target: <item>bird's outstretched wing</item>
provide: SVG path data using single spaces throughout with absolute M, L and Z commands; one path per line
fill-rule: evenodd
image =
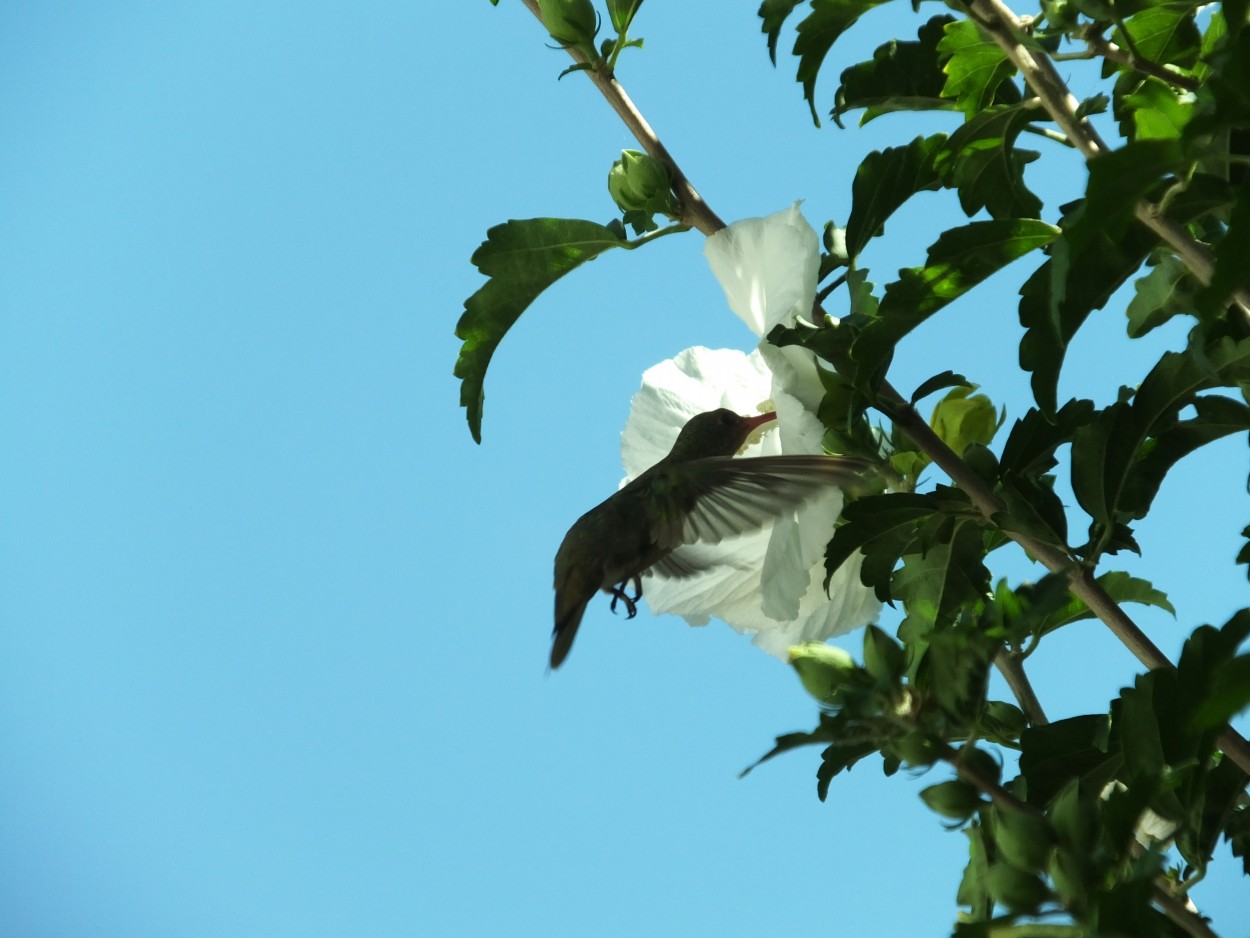
M 656 501 L 652 533 L 656 544 L 665 550 L 692 544 L 715 544 L 725 539 L 759 529 L 777 517 L 832 486 L 851 491 L 864 489 L 866 477 L 872 473 L 870 464 L 854 458 L 818 456 L 777 456 L 746 458 L 717 457 L 690 461 L 669 467 L 654 476 L 649 492 Z M 680 570 L 681 558 L 672 562 L 673 570 L 657 570 L 661 575 L 680 576 L 694 572 Z

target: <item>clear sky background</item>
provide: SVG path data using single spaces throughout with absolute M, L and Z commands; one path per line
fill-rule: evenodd
M 567 62 L 518 3 L 41 2 L 0 7 L 0 865 L 0 935 L 51 936 L 947 934 L 967 843 L 920 804 L 916 792 L 947 775 L 881 777 L 875 758 L 836 780 L 826 805 L 815 798 L 816 750 L 785 756 L 737 780 L 778 734 L 812 726 L 816 710 L 787 668 L 718 623 L 699 630 L 643 612 L 630 623 L 594 603 L 566 668 L 548 675 L 552 556 L 568 524 L 618 485 L 620 431 L 643 369 L 693 344 L 750 349 L 755 340 L 725 306 L 694 233 L 597 261 L 545 295 L 501 346 L 488 379 L 483 446 L 470 441 L 452 374 L 461 302 L 482 283 L 468 259 L 490 225 L 515 216 L 611 217 L 604 179 L 628 135 L 581 75 L 555 81 Z M 788 58 L 774 71 L 751 3 L 650 1 L 636 25 L 648 47 L 623 56 L 619 75 L 712 207 L 725 219 L 770 213 L 801 197 L 812 223 L 847 219 L 852 171 L 866 151 L 954 125 L 952 116 L 886 118 L 862 130 L 812 127 Z M 1244 440 L 1227 440 L 1183 465 L 1138 533 L 1146 558 L 1123 563 L 1169 592 L 1181 616 L 1142 610 L 1138 621 L 1172 657 L 1194 624 L 1223 621 L 1247 601 L 1244 569 L 1231 565 L 1246 521 Z M 1025 400 L 1013 293 L 1032 258 L 918 332 L 898 355 L 893 381 L 905 390 L 947 367 L 967 374 L 1017 417 Z M 1085 622 L 1060 635 L 1029 662 L 1052 718 L 1103 709 L 1137 664 L 1099 625 Z M 1122 315 L 1105 312 L 1081 335 L 1060 389 L 1106 401 L 1184 334 L 1179 324 L 1127 349 Z M 878 282 L 915 263 L 954 210 L 954 198 L 936 194 L 903 213 L 868 259 Z M 893 4 L 867 18 L 827 69 L 819 99 L 828 110 L 839 69 L 940 11 Z M 1248 891 L 1223 844 L 1215 870 L 1194 895 L 1226 935 L 1244 934 Z M 1029 177 L 1054 207 L 1079 193 L 1084 169 L 1066 157 Z M 1002 554 L 996 573 L 1033 577 L 1023 559 Z

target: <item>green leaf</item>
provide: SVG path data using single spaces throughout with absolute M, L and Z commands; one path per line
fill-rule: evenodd
M 934 155 L 934 167 L 944 184 L 957 189 L 964 212 L 970 216 L 984 207 L 995 219 L 1022 218 L 1038 218 L 1042 202 L 1025 186 L 1022 167 L 1038 157 L 1037 151 L 1017 149 L 1014 144 L 1020 132 L 1039 113 L 1034 104 L 994 105 L 971 117 L 949 137 L 944 147 Z
M 840 524 L 826 550 L 826 590 L 833 574 L 856 549 L 865 554 L 860 576 L 863 583 L 874 588 L 877 596 L 884 601 L 890 600 L 889 583 L 897 562 L 915 541 L 918 524 L 939 509 L 939 502 L 931 495 L 899 492 L 859 498 L 845 507 Z
M 1055 453 L 1059 446 L 1071 441 L 1077 430 L 1092 419 L 1094 412 L 1093 401 L 1077 399 L 1069 401 L 1052 417 L 1048 417 L 1036 408 L 1030 410 L 1014 424 L 1005 443 L 999 465 L 1004 475 L 1030 476 L 1047 471 L 1057 463 Z
M 1199 292 L 1196 298 L 1199 308 L 1212 308 L 1224 305 L 1235 290 L 1250 287 L 1245 258 L 1250 257 L 1250 177 L 1246 177 L 1238 189 L 1225 236 L 1215 249 L 1215 266 L 1210 284 Z
M 959 20 L 945 26 L 945 36 L 936 49 L 946 60 L 942 69 L 948 78 L 941 92 L 942 98 L 954 98 L 958 107 L 970 120 L 993 103 L 1000 85 L 1015 73 L 1015 69 L 999 46 L 971 20 Z M 1014 98 L 1020 98 L 1017 90 Z
M 1091 311 L 1101 308 L 1111 296 L 1140 266 L 1146 255 L 1157 243 L 1157 237 L 1140 225 L 1131 225 L 1123 236 L 1115 237 L 1091 224 L 1093 231 L 1083 250 L 1073 251 L 1062 238 L 1055 242 L 1051 257 L 1020 288 L 1019 318 L 1026 331 L 1020 346 L 1020 363 L 1024 369 L 1033 373 L 1032 386 L 1037 403 L 1045 414 L 1055 413 L 1057 381 L 1068 345 Z M 1065 232 L 1078 222 L 1084 209 L 1079 207 L 1060 222 Z
M 915 193 L 938 187 L 938 178 L 933 166 L 933 155 L 945 144 L 945 134 L 926 137 L 918 137 L 905 147 L 898 147 L 869 153 L 859 166 L 852 187 L 852 208 L 846 230 L 847 251 L 851 258 L 856 258 L 871 238 L 881 233 L 886 220 Z
M 1126 48 L 1125 31 L 1131 38 L 1132 46 L 1140 57 L 1158 63 L 1188 68 L 1195 64 L 1200 49 L 1201 37 L 1194 19 L 1194 5 L 1189 3 L 1167 3 L 1149 7 L 1130 17 L 1112 33 L 1112 42 Z
M 796 79 L 802 83 L 814 123 L 820 125 L 814 97 L 816 80 L 823 61 L 837 39 L 858 20 L 860 16 L 887 0 L 811 0 L 811 12 L 797 27 L 798 33 L 792 53 L 800 59 Z M 775 4 L 779 7 L 785 4 Z
M 892 596 L 905 602 L 912 631 L 949 620 L 966 603 L 979 601 L 989 592 L 990 574 L 984 563 L 984 530 L 978 521 L 968 518 L 941 525 L 947 539 L 922 553 L 903 554 L 903 565 L 890 582 Z M 967 656 L 960 654 L 960 661 L 967 662 Z M 953 690 L 953 684 L 944 689 Z
M 785 21 L 802 0 L 763 0 L 757 14 L 762 19 L 761 31 L 768 36 L 767 42 L 771 61 L 776 66 L 776 46 L 780 30 Z
M 1250 655 L 1233 655 L 1250 634 L 1250 610 L 1243 609 L 1233 616 L 1218 632 L 1208 626 L 1196 631 L 1187 644 L 1186 649 L 1193 645 L 1191 657 L 1202 656 L 1201 664 L 1195 664 L 1195 670 L 1202 669 L 1200 680 L 1207 689 L 1206 697 L 1198 704 L 1193 718 L 1195 727 L 1201 730 L 1217 729 L 1250 705 Z
M 625 33 L 636 15 L 643 0 L 605 0 L 611 23 L 619 35 Z
M 842 72 L 840 85 L 835 94 L 835 106 L 830 116 L 842 127 L 840 117 L 848 111 L 861 108 L 866 109 L 860 121 L 862 125 L 885 113 L 906 110 L 956 109 L 956 103 L 941 96 L 947 78 L 939 66 L 937 45 L 943 39 L 945 25 L 955 22 L 954 17 L 944 14 L 932 18 L 918 30 L 918 41 L 904 41 L 892 40 L 874 50 L 872 59 L 849 67 Z
M 1021 738 L 1020 771 L 1025 780 L 1028 803 L 1038 806 L 1045 806 L 1074 778 L 1087 779 L 1091 791 L 1100 791 L 1108 780 L 1113 777 L 1118 763 L 1118 742 L 1110 737 L 1111 721 L 1106 714 L 1092 714 L 1068 718 L 1048 724 L 1034 725 L 1025 730 Z
M 945 231 L 931 247 L 924 267 L 900 270 L 900 280 L 888 285 L 875 318 L 867 322 L 852 346 L 852 356 L 863 371 L 874 372 L 891 353 L 896 343 L 937 311 L 975 286 L 1010 262 L 1054 239 L 1059 229 L 1035 219 L 998 219 L 973 223 Z
M 1153 437 L 1136 462 L 1127 480 L 1120 509 L 1136 519 L 1145 516 L 1165 476 L 1175 463 L 1200 447 L 1225 436 L 1250 430 L 1250 408 L 1243 402 L 1222 396 L 1210 395 L 1193 400 L 1196 416 L 1176 423 L 1161 432 L 1155 431 Z
M 933 376 L 920 384 L 910 397 L 910 402 L 913 404 L 938 390 L 949 387 L 962 387 L 972 390 L 976 387 L 963 376 L 948 370 Z
M 1206 442 L 1246 429 L 1249 410 L 1239 402 L 1220 397 L 1195 398 L 1198 392 L 1217 386 L 1240 383 L 1250 379 L 1250 338 L 1238 342 L 1225 338 L 1204 350 L 1193 346 L 1184 352 L 1166 352 L 1143 380 L 1130 405 L 1122 401 L 1110 406 L 1076 433 L 1072 449 L 1072 488 L 1084 510 L 1107 532 L 1125 520 L 1145 516 L 1164 476 L 1176 461 Z M 1187 421 L 1177 421 L 1180 409 L 1193 404 L 1197 416 Z
M 1127 330 L 1130 337 L 1138 338 L 1180 314 L 1192 313 L 1195 309 L 1194 291 L 1195 283 L 1186 266 L 1174 255 L 1167 253 L 1160 257 L 1158 262 L 1147 275 L 1134 281 L 1135 293 L 1126 310 L 1128 322 Z
M 1238 565 L 1246 565 L 1250 566 L 1250 525 L 1247 525 L 1241 532 L 1241 537 L 1246 539 L 1246 542 L 1239 551 L 1234 562 Z M 1247 572 L 1247 577 L 1250 578 L 1250 567 Z
M 454 372 L 461 381 L 461 405 L 466 408 L 469 427 L 475 441 L 480 442 L 484 392 L 484 377 L 494 351 L 506 333 L 533 300 L 560 277 L 611 248 L 633 246 L 617 230 L 586 220 L 549 218 L 509 221 L 488 230 L 487 238 L 471 257 L 471 261 L 489 280 L 465 302 L 465 309 L 454 334 L 463 341 Z
M 984 804 L 977 789 L 966 781 L 953 779 L 924 788 L 920 793 L 920 797 L 929 808 L 943 817 L 954 820 L 965 820 Z
M 1184 129 L 1194 115 L 1194 106 L 1192 98 L 1184 101 L 1177 91 L 1159 79 L 1147 77 L 1134 92 L 1124 97 L 1122 102 L 1131 115 L 1133 124 L 1132 139 L 1139 141 L 1155 139 L 1160 140 L 1180 140 Z

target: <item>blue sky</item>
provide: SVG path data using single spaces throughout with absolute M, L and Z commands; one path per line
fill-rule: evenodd
M 816 713 L 789 670 L 719 624 L 697 630 L 643 613 L 630 623 L 593 604 L 567 667 L 548 675 L 552 554 L 570 522 L 617 486 L 620 430 L 643 369 L 693 344 L 749 349 L 755 340 L 725 307 L 694 233 L 599 261 L 551 289 L 504 342 L 489 375 L 483 445 L 470 441 L 452 374 L 460 305 L 482 282 L 467 260 L 489 226 L 512 216 L 611 217 L 604 179 L 628 135 L 580 75 L 555 81 L 565 62 L 518 3 L 48 3 L 0 10 L 0 623 L 0 933 L 17 936 L 384 935 L 749 935 L 797 932 L 946 933 L 966 847 L 915 796 L 940 775 L 883 779 L 871 759 L 836 782 L 825 805 L 814 796 L 815 751 L 787 756 L 737 780 L 778 734 L 811 725 Z M 751 4 L 647 4 L 637 25 L 648 47 L 623 57 L 620 76 L 713 208 L 726 219 L 770 213 L 801 197 L 812 222 L 846 218 L 853 169 L 865 151 L 949 126 L 949 117 L 883 119 L 863 130 L 812 127 L 788 62 L 773 70 Z M 1138 620 L 1172 656 L 1193 624 L 1223 621 L 1246 600 L 1244 571 L 1231 565 L 1245 511 L 1245 443 L 1225 440 L 1170 477 L 1130 568 L 1170 593 L 1181 618 L 1144 610 Z M 1027 385 L 1015 368 L 1014 270 L 902 349 L 893 376 L 904 390 L 947 367 L 968 374 L 1016 417 Z M 1099 709 L 1135 672 L 1135 661 L 1095 623 L 1060 634 L 1030 662 L 1054 717 Z M 1183 335 L 1178 327 L 1125 350 L 1122 317 L 1100 314 L 1078 342 L 1062 389 L 1106 400 Z M 902 213 L 869 260 L 881 280 L 919 261 L 954 204 L 935 196 Z M 1247 897 L 1225 849 L 1196 899 L 1219 927 L 1234 928 Z M 892 31 L 909 37 L 924 18 L 897 4 L 866 19 L 828 73 L 865 56 Z M 1058 204 L 1079 192 L 1081 166 L 1061 160 L 1033 181 Z M 998 573 L 1030 576 L 1023 559 L 1004 556 Z

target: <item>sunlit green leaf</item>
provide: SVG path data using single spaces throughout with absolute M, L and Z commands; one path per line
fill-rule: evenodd
M 957 105 L 969 119 L 980 113 L 992 103 L 1001 84 L 1015 74 L 1015 69 L 1001 48 L 971 20 L 961 20 L 946 25 L 944 37 L 936 48 L 945 59 L 942 69 L 948 78 L 941 92 L 942 97 L 954 99 Z M 1019 99 L 1019 91 L 1013 88 L 1015 101 Z

